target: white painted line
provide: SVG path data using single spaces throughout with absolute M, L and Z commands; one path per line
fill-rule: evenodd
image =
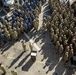
M 46 7 L 50 5 L 46 3 L 47 4 L 45 4 L 41 7 Z
M 34 43 L 35 42 L 31 39 L 30 38 L 26 33 L 23 34 L 26 36 L 30 43 L 32 43 L 37 50 L 40 51 L 41 49 L 36 45 L 38 44 Z
M 42 50 L 37 46 L 37 45 L 35 42 L 34 44 L 33 44 L 38 51 Z

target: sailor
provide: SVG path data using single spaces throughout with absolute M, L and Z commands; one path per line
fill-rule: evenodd
M 47 22 L 47 18 L 45 17 L 43 17 L 43 22 L 46 23 Z
M 54 29 L 52 28 L 50 30 L 52 34 L 54 31 Z
M 28 25 L 29 30 L 31 30 L 32 26 L 29 22 Z
M 73 48 L 73 44 L 69 44 L 69 48 L 72 49 Z
M 3 25 L 4 22 L 4 19 L 0 17 L 0 21 Z
M 63 41 L 63 44 L 64 50 L 68 44 L 68 40 L 67 39 Z
M 24 30 L 27 34 L 28 30 L 28 24 L 26 23 L 24 23 L 23 27 L 24 25 Z
M 6 30 L 4 34 L 7 39 L 10 40 L 10 35 L 9 31 Z
M 62 44 L 60 44 L 59 48 L 59 52 L 61 55 L 64 49 Z
M 55 34 L 59 35 L 59 29 L 58 27 L 55 31 Z
M 17 31 L 13 31 L 13 38 L 14 40 L 18 40 L 18 32 Z
M 54 34 L 54 38 L 53 36 L 54 40 L 53 42 L 55 45 L 57 41 L 58 39 L 58 38 L 57 34 Z
M 22 46 L 25 53 L 26 51 L 26 45 L 24 41 L 20 42 L 22 43 Z
M 68 59 L 71 59 L 73 57 L 74 53 L 73 48 L 72 48 L 69 50 L 68 57 L 69 55 Z
M 63 42 L 67 39 L 66 34 L 65 36 L 64 34 L 62 38 Z
M 35 18 L 33 22 L 34 28 L 37 32 L 38 28 L 38 23 Z
M 58 39 L 60 43 L 61 45 L 62 43 L 62 38 L 60 36 Z
M 18 37 L 21 33 L 21 30 L 17 25 L 17 29 Z
M 9 29 L 9 31 L 11 39 L 13 39 L 13 29 Z
M 63 59 L 63 61 L 65 64 L 68 60 L 68 56 L 69 58 L 68 53 L 69 52 L 65 52 L 62 59 Z
M 24 32 L 24 28 L 22 24 L 20 27 L 20 31 L 23 33 Z
M 56 48 L 58 51 L 59 53 L 59 49 L 60 43 L 58 40 L 56 43 Z
M 54 37 L 54 32 L 51 33 L 51 39 L 53 43 Z

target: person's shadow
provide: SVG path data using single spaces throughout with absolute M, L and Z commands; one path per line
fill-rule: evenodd
M 1 51 L 2 51 L 1 54 L 2 54 L 8 50 L 13 44 L 14 46 L 15 41 L 11 41 L 10 43 L 10 41 L 4 45 Z
M 63 75 L 63 74 L 66 69 L 64 66 L 65 65 L 61 65 L 64 64 L 60 61 L 59 61 L 55 68 L 55 70 L 53 74 L 54 75 Z
M 18 66 L 19 67 L 25 62 L 28 57 L 29 57 L 30 53 L 25 57 L 24 57 L 20 63 L 15 67 L 15 70 Z
M 11 68 L 19 59 L 23 54 L 25 52 L 22 52 L 18 57 L 13 60 L 11 64 L 8 68 Z
M 30 67 L 34 64 L 34 63 L 35 62 L 30 59 L 24 66 L 23 64 L 22 70 L 24 71 L 28 71 Z

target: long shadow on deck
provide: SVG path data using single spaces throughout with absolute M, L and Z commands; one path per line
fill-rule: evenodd
M 25 57 L 20 61 L 20 62 L 15 68 L 19 67 L 25 62 L 28 57 L 29 57 L 30 53 Z
M 23 51 L 18 57 L 14 59 L 8 68 L 11 68 L 19 59 L 24 53 Z
M 24 71 L 28 71 L 30 67 L 34 64 L 34 63 L 35 62 L 30 59 L 26 64 L 22 66 L 22 70 Z

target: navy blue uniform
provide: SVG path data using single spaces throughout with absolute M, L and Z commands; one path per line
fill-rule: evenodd
M 3 23 L 4 21 L 4 19 L 0 17 L 0 22 Z

